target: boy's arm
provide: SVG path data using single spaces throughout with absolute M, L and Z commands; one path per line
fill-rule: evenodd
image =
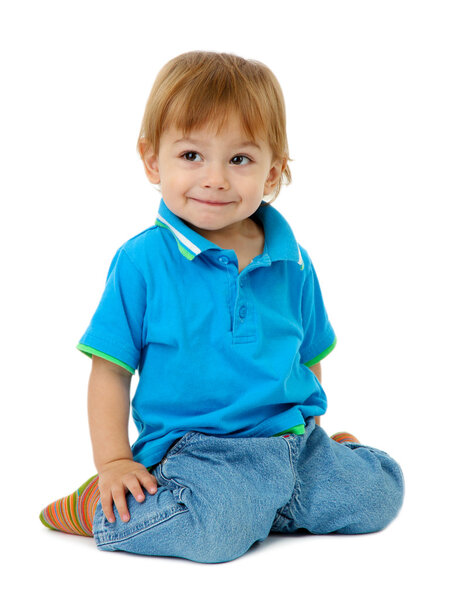
M 314 365 L 308 368 L 312 371 L 319 381 L 321 383 L 322 378 L 321 363 L 322 362 L 319 362 Z M 316 416 L 315 419 L 315 423 L 320 426 L 320 420 L 321 420 L 320 416 Z
M 94 355 L 92 359 L 92 369 L 89 381 L 88 396 L 88 410 L 90 431 L 93 449 L 94 460 L 99 476 L 100 499 L 105 516 L 112 523 L 115 519 L 112 506 L 113 500 L 123 521 L 129 521 L 129 515 L 124 493 L 129 490 L 140 503 L 145 499 L 141 485 L 152 494 L 156 492 L 157 486 L 156 480 L 143 465 L 134 461 L 128 438 L 128 424 L 130 405 L 130 393 L 131 375 L 128 371 L 117 365 Z

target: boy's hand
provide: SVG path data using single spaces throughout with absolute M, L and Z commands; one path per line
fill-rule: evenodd
M 112 502 L 114 502 L 122 521 L 126 522 L 130 519 L 125 496 L 126 491 L 130 491 L 136 500 L 139 502 L 145 501 L 145 497 L 142 486 L 152 495 L 156 493 L 157 489 L 157 481 L 142 464 L 129 459 L 121 459 L 106 464 L 99 471 L 99 480 L 98 485 L 100 493 L 100 499 L 103 511 L 109 522 L 114 523 L 115 519 Z

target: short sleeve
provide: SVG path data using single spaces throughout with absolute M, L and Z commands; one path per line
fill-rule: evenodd
M 302 294 L 302 315 L 303 333 L 304 337 L 300 350 L 301 359 L 304 364 L 309 367 L 319 362 L 333 350 L 337 340 L 333 329 L 329 321 L 323 300 L 319 282 L 312 262 L 304 249 L 300 247 L 301 252 L 304 262 L 304 279 Z
M 110 266 L 103 295 L 86 331 L 80 340 L 77 348 L 89 356 L 95 354 L 105 357 L 126 367 L 131 373 L 138 368 L 141 353 L 143 321 L 146 305 L 146 287 L 144 278 L 138 269 L 133 263 L 123 247 L 117 251 Z

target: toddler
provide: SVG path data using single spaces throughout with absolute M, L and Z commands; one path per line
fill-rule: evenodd
M 377 531 L 387 526 L 398 513 L 404 496 L 401 468 L 384 452 L 361 444 L 349 433 L 328 437 L 318 421 L 328 405 L 321 383 L 320 361 L 331 352 L 337 341 L 326 312 L 315 270 L 307 252 L 296 240 L 289 224 L 272 205 L 283 183 L 291 182 L 283 95 L 274 74 L 262 63 L 223 53 L 191 51 L 170 61 L 159 73 L 147 103 L 137 147 L 150 183 L 159 184 L 162 197 L 155 224 L 120 246 L 110 266 L 103 296 L 77 348 L 93 360 L 88 389 L 89 423 L 97 474 L 72 494 L 47 506 L 39 517 L 51 529 L 94 537 L 100 550 L 180 557 L 204 563 L 228 562 L 242 555 L 257 541 L 264 540 L 271 531 L 357 534 Z M 128 437 L 131 375 L 138 369 L 139 381 L 132 403 L 132 416 L 140 434 L 131 448 Z

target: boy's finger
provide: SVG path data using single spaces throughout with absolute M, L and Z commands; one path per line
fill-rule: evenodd
M 109 498 L 105 497 L 100 497 L 103 513 L 104 513 L 106 518 L 110 523 L 114 523 L 115 521 L 115 517 L 112 506 L 112 498 L 110 495 Z
M 122 486 L 122 489 L 115 489 L 112 494 L 114 502 L 120 517 L 123 522 L 127 522 L 130 518 L 127 506 L 124 490 Z
M 124 483 L 128 489 L 137 501 L 141 502 L 145 500 L 145 496 L 143 490 L 139 481 L 138 480 L 137 476 L 133 475 L 129 475 L 129 476 L 125 478 Z
M 140 481 L 142 486 L 152 495 L 156 493 L 158 487 L 156 478 L 150 474 L 146 469 L 145 471 L 138 474 L 138 478 Z

